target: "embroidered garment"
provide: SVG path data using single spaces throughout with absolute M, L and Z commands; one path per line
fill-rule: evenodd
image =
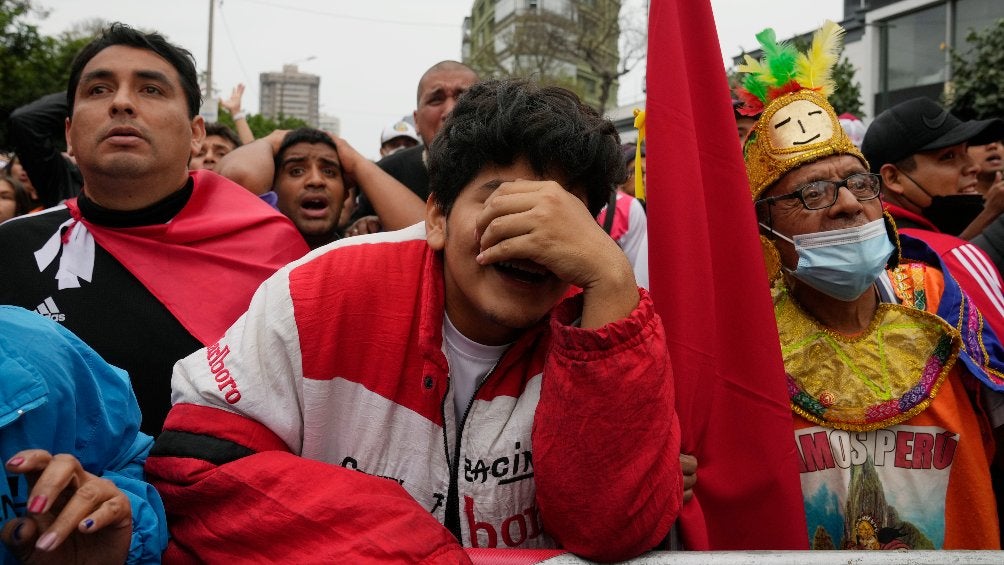
M 955 329 L 933 314 L 894 304 L 881 304 L 869 328 L 859 336 L 846 336 L 825 328 L 802 310 L 783 288 L 775 298 L 775 309 L 792 407 L 795 412 L 813 422 L 844 430 L 865 431 L 889 426 L 910 418 L 928 406 L 958 356 L 961 340 Z

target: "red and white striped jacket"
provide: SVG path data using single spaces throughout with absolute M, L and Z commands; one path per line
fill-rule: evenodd
M 1004 297 L 1000 275 L 993 263 L 982 250 L 965 240 L 941 232 L 925 218 L 898 206 L 884 202 L 884 207 L 895 219 L 922 226 L 924 228 L 897 228 L 903 233 L 921 240 L 933 249 L 940 257 L 962 289 L 968 294 L 995 334 L 1004 337 Z
M 442 334 L 444 305 L 441 257 L 426 245 L 424 223 L 405 230 L 344 240 L 318 250 L 279 271 L 258 290 L 249 309 L 219 342 L 179 362 L 172 381 L 174 407 L 148 463 L 147 472 L 164 497 L 171 525 L 173 558 L 184 555 L 208 561 L 254 547 L 264 561 L 383 556 L 414 563 L 448 551 L 453 538 L 434 521 L 445 524 L 466 547 L 561 547 L 593 559 L 625 559 L 654 548 L 667 533 L 680 507 L 679 430 L 673 402 L 673 383 L 663 328 L 646 291 L 640 289 L 641 303 L 629 317 L 593 331 L 574 326 L 582 303 L 569 298 L 513 344 L 478 388 L 458 434 Z M 302 520 L 311 535 L 282 547 L 256 542 L 275 538 Z M 310 515 L 282 498 L 293 494 L 311 507 L 324 503 Z

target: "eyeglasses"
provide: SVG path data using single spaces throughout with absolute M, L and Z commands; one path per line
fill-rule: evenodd
M 772 204 L 777 201 L 788 199 L 799 199 L 807 210 L 817 210 L 829 208 L 836 202 L 840 187 L 846 187 L 858 201 L 865 201 L 873 199 L 879 195 L 881 187 L 880 175 L 868 173 L 858 173 L 839 181 L 831 181 L 821 180 L 808 183 L 797 188 L 790 193 L 779 196 L 764 198 L 756 201 L 757 204 L 763 203 Z

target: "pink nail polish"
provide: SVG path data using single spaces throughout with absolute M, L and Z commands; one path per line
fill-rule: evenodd
M 33 498 L 27 510 L 32 513 L 41 513 L 45 507 L 47 501 L 47 497 L 43 495 L 40 495 Z
M 36 548 L 43 551 L 47 551 L 52 548 L 56 541 L 56 534 L 52 532 L 49 532 L 37 540 L 36 544 Z
M 6 465 L 11 466 L 17 466 L 23 463 L 24 462 L 24 458 L 19 456 L 14 456 L 16 457 L 13 457 L 7 461 Z

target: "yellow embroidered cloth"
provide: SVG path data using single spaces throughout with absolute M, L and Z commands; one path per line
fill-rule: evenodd
M 958 356 L 961 338 L 955 329 L 933 314 L 895 304 L 880 304 L 874 319 L 866 331 L 856 336 L 847 336 L 827 329 L 800 308 L 781 283 L 775 289 L 775 311 L 793 411 L 813 422 L 834 428 L 855 431 L 874 430 L 902 422 L 923 410 L 930 403 Z

